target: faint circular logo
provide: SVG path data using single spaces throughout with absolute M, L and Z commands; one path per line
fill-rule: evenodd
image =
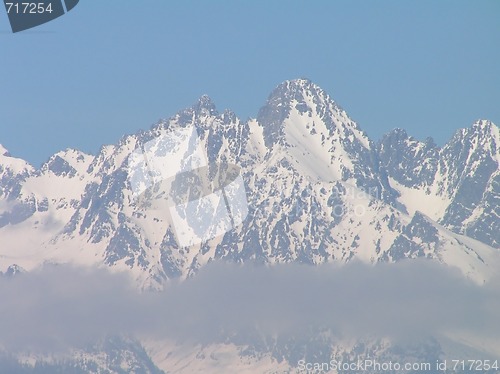
M 171 224 L 179 244 L 183 247 L 188 247 L 222 235 L 242 223 L 248 214 L 248 207 L 245 188 L 240 168 L 236 165 L 228 163 L 209 163 L 196 129 L 191 126 L 169 131 L 138 146 L 128 157 L 128 179 L 132 192 L 133 199 L 139 207 L 166 214 L 166 218 Z

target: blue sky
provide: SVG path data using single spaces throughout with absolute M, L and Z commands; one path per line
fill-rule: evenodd
M 219 110 L 229 108 L 242 118 L 254 117 L 274 87 L 286 79 L 307 77 L 325 89 L 374 140 L 394 127 L 402 127 L 420 140 L 431 135 L 439 145 L 448 140 L 457 128 L 468 127 L 478 118 L 487 118 L 500 125 L 500 1 L 481 1 L 245 1 L 81 0 L 78 6 L 63 17 L 34 29 L 16 34 L 11 33 L 5 11 L 0 11 L 0 142 L 16 156 L 24 158 L 38 166 L 52 154 L 69 146 L 95 154 L 102 144 L 115 143 L 122 135 L 135 132 L 192 104 L 205 92 L 213 99 Z

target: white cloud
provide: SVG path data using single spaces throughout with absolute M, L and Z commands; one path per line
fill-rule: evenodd
M 242 334 L 251 333 L 256 326 L 260 332 L 298 335 L 306 333 L 312 327 L 326 327 L 345 335 L 360 336 L 373 334 L 386 336 L 409 337 L 465 329 L 480 335 L 499 336 L 500 330 L 496 317 L 500 304 L 499 279 L 482 286 L 475 285 L 450 268 L 430 262 L 410 260 L 396 264 L 382 264 L 371 266 L 355 263 L 342 266 L 325 265 L 315 267 L 293 264 L 268 267 L 217 263 L 207 266 L 196 277 L 168 287 L 165 291 L 139 293 L 125 275 L 114 275 L 104 270 L 86 270 L 59 266 L 0 280 L 0 344 L 12 349 L 59 349 L 88 343 L 106 334 L 123 333 L 141 336 L 167 337 L 207 342 L 220 338 L 221 333 Z

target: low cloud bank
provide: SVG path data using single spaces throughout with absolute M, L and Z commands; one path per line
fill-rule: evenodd
M 249 334 L 256 328 L 262 333 L 296 335 L 306 334 L 313 328 L 329 328 L 344 335 L 360 337 L 371 334 L 401 338 L 416 337 L 447 331 L 466 330 L 489 337 L 500 336 L 500 326 L 497 322 L 497 315 L 500 308 L 500 278 L 493 279 L 487 285 L 479 286 L 465 279 L 455 270 L 435 263 L 411 260 L 395 264 L 380 264 L 375 266 L 353 263 L 342 266 L 324 265 L 316 267 L 292 264 L 261 267 L 250 265 L 240 266 L 216 262 L 203 268 L 196 277 L 180 283 L 170 285 L 165 291 L 139 293 L 124 274 L 112 274 L 104 270 L 86 270 L 63 266 L 49 267 L 38 271 L 0 279 L 0 344 L 8 349 L 20 350 L 33 349 L 50 350 L 87 344 L 108 334 L 127 334 L 207 342 L 218 340 L 222 334 Z

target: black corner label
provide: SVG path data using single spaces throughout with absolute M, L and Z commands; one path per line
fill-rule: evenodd
M 26 0 L 4 0 L 5 7 L 7 12 L 12 31 L 15 33 L 35 27 L 53 20 L 59 17 L 65 13 L 65 7 L 67 12 L 72 9 L 78 4 L 79 0 L 64 0 L 64 6 L 61 0 L 30 1 Z

